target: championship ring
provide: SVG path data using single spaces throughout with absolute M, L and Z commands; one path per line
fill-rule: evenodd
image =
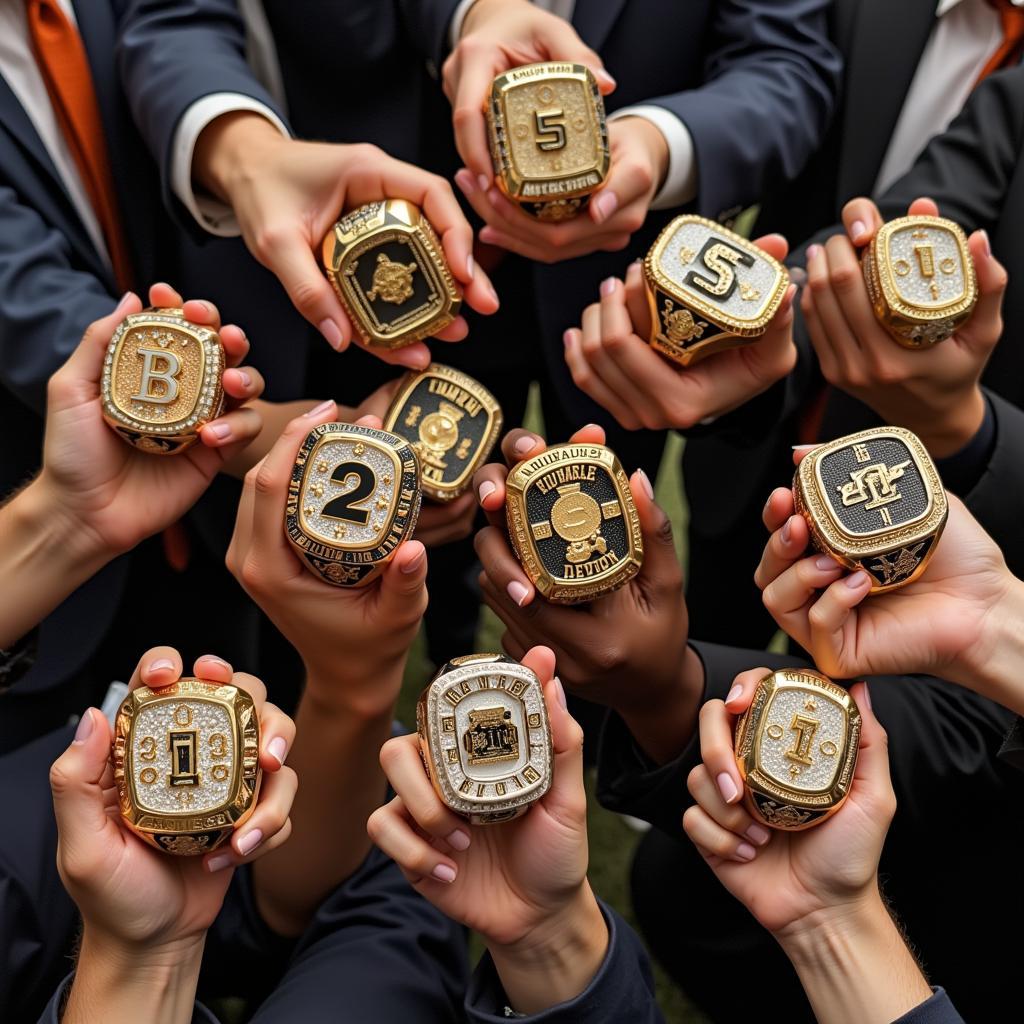
M 358 335 L 367 346 L 394 350 L 440 332 L 456 318 L 462 299 L 443 254 L 442 244 L 423 213 L 413 204 L 403 200 L 386 200 L 367 204 L 340 219 L 324 240 L 322 254 L 325 270 Z
M 902 587 L 919 577 L 936 547 L 947 517 L 947 499 L 937 471 L 923 444 L 912 432 L 900 427 L 879 427 L 854 434 L 814 448 L 798 465 L 793 482 L 796 509 L 807 521 L 814 546 L 850 570 L 862 570 L 870 576 L 872 594 Z
M 544 221 L 559 221 L 573 218 L 585 207 L 591 194 L 602 186 L 609 171 L 610 153 L 603 100 L 592 72 L 582 64 L 550 62 L 521 66 L 498 76 L 493 82 L 485 109 L 492 160 L 499 190 L 524 211 Z
M 749 709 L 737 719 L 735 737 L 736 760 L 745 785 L 745 803 L 754 817 L 770 827 L 787 830 L 802 830 L 821 823 L 838 810 L 851 788 L 858 755 L 861 719 L 857 704 L 846 690 L 813 671 L 789 668 L 775 671 L 760 681 Z
M 420 476 L 416 454 L 410 444 L 398 435 L 364 426 L 331 422 L 317 426 L 307 436 L 296 456 L 285 509 L 285 534 L 308 569 L 330 584 L 347 587 L 362 586 L 374 578 L 389 562 L 399 544 L 412 537 L 421 505 Z
M 500 654 L 476 654 L 453 659 L 443 666 L 419 697 L 416 713 L 421 755 L 428 775 L 441 801 L 454 812 L 468 817 L 472 824 L 487 824 L 510 820 L 526 812 L 550 788 L 553 763 L 551 733 L 541 682 L 530 669 Z
M 512 468 L 506 480 L 506 513 L 509 535 L 518 559 L 538 591 L 550 602 L 570 604 L 591 600 L 625 585 L 639 570 L 643 561 L 642 533 L 627 476 L 613 451 L 595 443 L 556 445 Z
M 749 241 L 718 224 L 696 215 L 682 215 L 672 220 L 660 233 L 643 264 L 651 315 L 651 345 L 661 354 L 683 366 L 763 335 L 781 303 L 791 279 L 784 266 Z
M 104 360 L 101 384 L 103 418 L 125 441 L 144 451 L 157 454 L 171 454 L 183 451 L 197 440 L 199 429 L 222 413 L 224 402 L 221 376 L 225 367 L 224 351 L 217 332 L 184 319 L 182 308 L 155 308 L 127 316 L 112 335 Z
M 155 848 L 177 855 L 201 855 L 220 846 L 248 817 L 255 804 L 260 787 L 259 724 L 251 696 L 236 686 L 186 678 L 158 690 L 143 686 L 131 692 L 122 703 L 116 719 L 113 760 L 121 817 L 133 832 Z
M 974 266 L 964 231 L 951 220 L 929 216 L 909 216 L 886 223 L 865 249 L 862 265 L 867 290 L 877 318 L 894 340 L 906 349 L 927 348 L 950 337 L 971 315 L 977 299 L 977 286 Z
M 438 502 L 450 502 L 470 488 L 474 472 L 487 460 L 503 426 L 501 409 L 493 395 L 482 385 L 471 377 L 450 367 L 433 363 L 426 370 L 408 373 L 402 381 L 384 420 L 384 428 L 408 440 L 418 455 L 424 494 Z

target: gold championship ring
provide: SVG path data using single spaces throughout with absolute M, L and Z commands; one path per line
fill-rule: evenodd
M 405 200 L 385 200 L 368 204 L 341 218 L 324 240 L 322 254 L 325 270 L 360 339 L 368 346 L 395 350 L 440 332 L 454 320 L 461 306 L 461 297 L 443 254 L 443 247 L 431 225 L 417 206 Z
M 640 570 L 643 560 L 642 532 L 627 477 L 615 454 L 605 446 L 593 444 L 567 444 L 554 446 L 512 468 L 506 480 L 506 517 L 511 542 L 521 565 L 539 592 L 550 602 L 570 604 L 591 600 L 625 585 Z
M 418 699 L 416 714 L 421 755 L 428 775 L 441 801 L 454 812 L 468 817 L 472 824 L 490 824 L 518 817 L 547 792 L 551 784 L 553 760 L 550 728 L 541 683 L 530 669 L 500 654 L 476 654 L 450 660 L 437 673 Z
M 425 370 L 409 372 L 402 381 L 384 419 L 384 429 L 400 435 L 410 442 L 418 455 L 424 495 L 438 502 L 448 502 L 465 493 L 471 485 L 473 474 L 488 458 L 499 435 L 502 424 L 501 409 L 493 395 L 482 385 L 471 377 L 450 367 L 434 363 Z
M 127 442 L 144 451 L 157 454 L 179 453 L 197 441 L 201 427 L 222 414 L 224 402 L 221 376 L 225 367 L 225 354 L 217 332 L 184 319 L 182 308 L 155 308 L 127 316 L 114 332 L 105 356 L 101 381 L 103 419 Z
M 750 707 L 736 721 L 735 742 L 736 761 L 745 784 L 745 804 L 755 818 L 772 828 L 801 831 L 823 822 L 841 807 L 851 786 L 858 755 L 861 719 L 856 703 L 846 690 L 815 672 L 791 668 L 774 671 L 759 682 Z
M 866 248 L 861 262 L 869 297 L 879 322 L 895 341 L 905 348 L 927 348 L 950 337 L 971 315 L 977 299 L 977 286 L 974 265 L 963 230 L 951 220 L 929 216 L 910 216 L 887 222 Z
M 591 194 L 604 184 L 611 163 L 604 104 L 595 79 L 590 70 L 581 64 L 550 62 L 521 66 L 498 76 L 492 84 L 485 111 L 493 166 L 499 190 L 526 212 L 543 221 L 559 221 L 573 218 L 585 207 Z
M 763 335 L 786 293 L 791 278 L 783 265 L 739 235 L 707 219 L 693 215 L 682 215 L 672 220 L 659 235 L 643 264 L 651 317 L 650 343 L 658 352 L 684 367 L 712 354 L 731 348 Z
M 362 586 L 372 580 L 389 562 L 399 544 L 412 537 L 421 504 L 420 477 L 417 458 L 411 446 L 401 436 L 364 426 L 331 422 L 314 427 L 300 447 L 292 473 L 285 510 L 285 534 L 308 569 L 330 584 L 346 587 Z
M 902 587 L 921 575 L 937 544 L 947 517 L 947 499 L 937 471 L 921 441 L 911 431 L 897 427 L 881 427 L 860 432 L 814 448 L 798 465 L 793 482 L 796 509 L 807 521 L 814 546 L 851 570 L 863 570 L 871 578 L 871 594 Z
M 122 819 L 135 834 L 156 848 L 177 855 L 201 855 L 220 846 L 250 816 L 262 782 L 259 764 L 259 724 L 251 696 L 236 686 L 185 678 L 158 690 L 143 686 L 131 692 L 122 703 L 116 718 L 113 763 Z

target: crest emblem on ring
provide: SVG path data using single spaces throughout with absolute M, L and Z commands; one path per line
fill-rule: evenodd
M 413 295 L 412 277 L 419 265 L 414 261 L 406 265 L 392 260 L 383 251 L 377 255 L 377 266 L 374 272 L 371 289 L 366 296 L 373 302 L 379 297 L 384 301 L 394 304 L 401 304 Z

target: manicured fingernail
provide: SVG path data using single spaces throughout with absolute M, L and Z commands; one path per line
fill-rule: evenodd
M 870 695 L 870 689 L 868 683 L 864 680 L 863 700 L 869 710 L 872 710 L 872 703 Z
M 332 410 L 335 404 L 333 400 L 327 400 L 314 407 L 304 415 L 309 418 L 319 417 L 325 415 L 328 411 Z
M 781 538 L 784 544 L 789 545 L 791 538 L 791 519 L 788 518 L 782 529 L 781 534 Z
M 748 843 L 740 843 L 735 852 L 735 857 L 746 862 L 753 860 L 756 855 L 756 849 Z
M 821 246 L 818 244 L 813 244 L 807 248 L 807 260 L 809 261 L 816 258 L 821 251 Z
M 608 296 L 614 293 L 617 282 L 615 277 L 608 277 L 600 284 L 600 294 L 603 296 Z
M 207 870 L 211 873 L 215 873 L 228 867 L 232 864 L 232 857 L 228 854 L 220 854 L 211 858 L 206 863 Z
M 224 441 L 231 437 L 232 432 L 231 427 L 228 423 L 222 422 L 214 422 L 207 425 L 205 429 L 214 436 L 217 440 Z
M 471 253 L 467 258 L 466 265 L 466 273 L 469 281 L 473 281 L 475 270 L 475 265 L 473 257 Z
M 321 333 L 332 347 L 337 351 L 341 350 L 343 343 L 343 339 L 341 331 L 336 322 L 330 318 L 325 318 L 319 325 L 319 329 Z
M 867 232 L 867 228 L 864 222 L 858 219 L 854 221 L 851 227 L 851 239 L 856 242 L 861 239 Z
M 74 736 L 73 743 L 78 744 L 83 744 L 91 734 L 94 728 L 94 722 L 91 707 L 82 716 L 79 722 Z
M 490 187 L 490 182 L 487 176 L 481 173 L 477 178 L 477 183 L 480 189 L 485 191 Z
M 478 489 L 478 496 L 481 506 L 486 499 L 497 490 L 496 484 L 490 481 L 483 481 Z
M 283 764 L 287 751 L 287 744 L 284 737 L 276 737 L 268 743 L 267 751 L 279 764 Z
M 730 690 L 724 702 L 728 704 L 742 696 L 743 688 L 740 684 L 735 684 Z
M 791 446 L 794 452 L 803 452 L 812 450 L 818 445 L 810 444 L 799 444 Z
M 456 829 L 447 836 L 446 840 L 451 847 L 459 851 L 465 851 L 470 845 L 470 836 L 464 831 L 460 829 Z
M 421 550 L 418 555 L 409 562 L 404 564 L 400 567 L 400 571 L 405 574 L 412 574 L 420 569 L 426 556 L 425 550 Z
M 499 207 L 502 200 L 501 194 L 497 188 L 490 188 L 487 193 L 488 200 L 492 206 Z
M 242 369 L 235 369 L 241 380 L 242 386 L 247 388 L 252 385 L 252 377 L 246 370 Z
M 446 864 L 441 863 L 435 866 L 432 872 L 433 877 L 438 880 L 449 884 L 455 881 L 456 875 L 455 869 Z
M 559 677 L 555 676 L 553 680 L 556 698 L 563 710 L 567 710 L 567 700 L 564 688 Z
M 639 477 L 645 493 L 648 499 L 652 501 L 654 500 L 654 494 L 653 487 L 649 478 L 643 469 L 638 469 L 637 474 Z
M 134 298 L 136 297 L 133 291 L 127 291 L 120 299 L 114 312 L 118 312 Z
M 820 555 L 815 558 L 815 565 L 818 570 L 823 571 L 832 571 L 840 568 L 839 564 L 832 558 L 827 555 Z
M 526 435 L 516 441 L 514 445 L 514 451 L 518 454 L 525 454 L 533 449 L 536 445 L 536 438 Z
M 238 851 L 241 856 L 246 856 L 258 847 L 263 839 L 263 832 L 259 829 L 253 829 L 239 838 L 237 847 Z
M 592 200 L 593 209 L 596 214 L 595 221 L 600 224 L 607 220 L 614 213 L 618 206 L 619 201 L 615 193 L 608 191 L 603 191 Z
M 761 847 L 768 842 L 771 833 L 761 825 L 755 823 L 750 826 L 744 834 L 754 843 Z
M 517 580 L 512 580 L 507 585 L 507 591 L 510 597 L 517 606 L 521 607 L 529 595 L 529 590 L 524 584 Z
M 477 187 L 472 175 L 469 171 L 463 168 L 458 171 L 454 177 L 456 183 L 466 196 L 470 196 L 476 191 Z
M 726 803 L 731 803 L 736 800 L 739 794 L 736 786 L 730 775 L 725 772 L 721 772 L 717 777 L 716 781 L 721 794 Z
M 858 571 L 845 578 L 846 585 L 851 589 L 861 589 L 867 583 L 869 583 L 869 577 L 864 571 Z
M 608 72 L 603 69 L 598 69 L 593 72 L 596 79 L 613 88 L 616 86 L 616 81 Z
M 990 240 L 987 230 L 982 229 L 978 232 L 981 235 L 983 243 L 983 250 L 986 257 L 992 257 L 992 252 Z
M 170 659 L 164 658 L 153 661 L 148 667 L 148 672 L 155 672 L 170 669 L 174 669 L 174 664 Z
M 231 668 L 230 664 L 216 655 L 210 654 L 205 654 L 196 660 L 206 662 L 211 662 L 230 670 Z
M 563 346 L 567 349 L 571 346 L 573 338 L 573 329 L 571 328 L 566 330 L 563 334 Z

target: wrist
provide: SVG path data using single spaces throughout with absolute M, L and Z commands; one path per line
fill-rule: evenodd
M 923 401 L 914 403 L 902 389 L 893 410 L 881 413 L 887 422 L 906 426 L 917 434 L 933 458 L 946 458 L 954 455 L 968 445 L 981 427 L 985 417 L 985 397 L 976 382 L 967 393 L 954 396 L 943 395 L 940 402 Z
M 977 692 L 1024 716 L 1024 687 L 1020 679 L 1020 665 L 1024 655 L 1024 638 L 1021 633 L 1020 624 L 1024 619 L 1024 583 L 1005 569 L 1003 590 L 995 599 L 990 601 L 982 629 L 982 639 L 966 648 L 951 666 L 950 679 Z
M 310 660 L 305 661 L 306 681 L 303 698 L 310 707 L 327 716 L 337 716 L 370 722 L 385 716 L 391 719 L 401 688 L 406 659 L 404 654 L 399 658 L 372 667 L 347 665 L 339 669 L 337 657 L 330 663 L 318 664 Z
M 510 1004 L 518 1012 L 533 1014 L 575 998 L 587 988 L 600 969 L 608 950 L 609 936 L 606 922 L 586 877 L 578 890 L 560 906 L 556 908 L 521 938 L 511 943 L 498 943 L 484 938 Z
M 193 159 L 193 176 L 196 183 L 216 197 L 230 204 L 241 182 L 258 173 L 269 150 L 288 141 L 273 124 L 260 114 L 252 111 L 234 111 L 219 116 L 204 128 L 197 141 Z
M 670 158 L 670 151 L 668 143 L 664 135 L 654 122 L 642 116 L 628 116 L 612 122 L 613 126 L 618 125 L 633 133 L 635 140 L 645 154 L 654 187 L 651 195 L 657 195 L 663 186 L 668 173 Z

